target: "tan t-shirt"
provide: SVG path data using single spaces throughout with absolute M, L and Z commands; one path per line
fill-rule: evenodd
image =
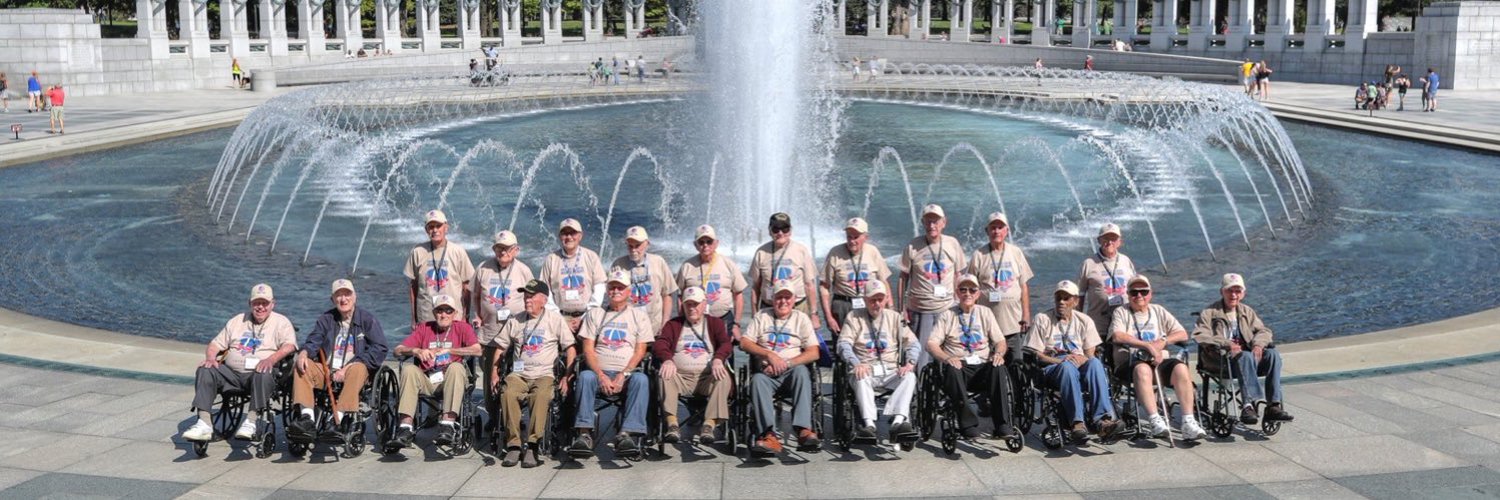
M 295 332 L 291 323 L 286 317 L 272 311 L 261 325 L 254 325 L 249 313 L 241 313 L 230 319 L 216 336 L 211 340 L 211 344 L 221 350 L 226 351 L 224 363 L 236 372 L 247 373 L 254 370 L 253 366 L 247 367 L 246 359 L 264 360 L 268 358 L 283 346 L 296 344 Z
M 476 311 L 483 324 L 479 333 L 481 339 L 492 338 L 505 320 L 524 311 L 524 295 L 515 290 L 534 278 L 530 267 L 518 260 L 513 260 L 511 265 L 501 270 L 497 261 L 493 258 L 485 260 L 476 270 L 474 285 L 475 293 Z
M 968 313 L 963 313 L 958 305 L 946 310 L 939 316 L 928 342 L 928 347 L 940 347 L 947 355 L 963 357 L 966 364 L 971 364 L 971 357 L 981 362 L 989 362 L 991 346 L 1005 342 L 1005 337 L 999 328 L 998 323 L 989 309 L 977 305 Z
M 1124 332 L 1140 340 L 1151 342 L 1157 340 L 1164 339 L 1174 331 L 1185 330 L 1181 324 L 1162 306 L 1155 304 L 1150 304 L 1145 312 L 1135 312 L 1128 306 L 1116 308 L 1113 312 L 1109 331 L 1111 335 L 1116 332 Z M 1114 355 L 1117 361 L 1124 361 L 1121 357 L 1127 355 L 1126 349 L 1120 349 Z
M 561 311 L 577 313 L 586 310 L 592 298 L 594 284 L 604 284 L 607 279 L 599 256 L 591 250 L 580 246 L 573 257 L 566 257 L 561 249 L 548 254 L 537 278 L 548 284 L 551 292 L 551 298 Z
M 818 344 L 810 319 L 806 314 L 794 309 L 785 319 L 777 319 L 772 308 L 762 308 L 752 318 L 743 335 L 749 341 L 776 353 L 784 360 L 789 360 L 802 354 L 805 349 L 818 349 Z
M 1021 248 L 1008 242 L 998 250 L 987 244 L 975 251 L 969 265 L 968 272 L 976 276 L 980 282 L 979 304 L 991 308 L 1007 337 L 1021 332 L 1020 323 L 1028 312 L 1022 310 L 1022 286 L 1032 279 L 1033 273 Z M 998 293 L 1000 301 L 991 301 L 993 293 Z
M 534 318 L 524 311 L 507 319 L 500 330 L 503 334 L 488 339 L 481 337 L 480 344 L 494 344 L 502 353 L 513 344 L 520 344 L 514 361 L 519 364 L 521 378 L 528 380 L 554 376 L 554 366 L 560 354 L 576 343 L 567 321 L 559 312 L 545 309 L 540 316 Z
M 868 309 L 851 312 L 839 336 L 839 343 L 847 341 L 851 343 L 855 355 L 863 364 L 873 364 L 877 358 L 887 367 L 894 367 L 899 363 L 902 350 L 918 342 L 914 333 L 902 323 L 901 314 L 885 307 L 877 317 L 871 318 Z M 897 335 L 901 335 L 901 340 L 897 342 Z M 908 360 L 914 363 L 918 360 Z
M 416 281 L 416 307 L 419 324 L 435 320 L 432 314 L 432 299 L 438 295 L 447 295 L 459 303 L 463 300 L 463 283 L 468 282 L 472 283 L 475 271 L 467 253 L 461 246 L 454 244 L 451 240 L 445 242 L 443 246 L 434 249 L 430 242 L 413 247 L 403 273 L 408 279 Z M 457 318 L 465 318 L 464 305 L 460 304 Z
M 866 242 L 858 254 L 851 254 L 848 244 L 837 245 L 830 249 L 826 256 L 822 270 L 822 280 L 829 285 L 831 293 L 852 297 L 863 297 L 866 282 L 874 281 L 889 282 L 891 272 L 880 251 L 873 245 Z
M 1068 310 L 1068 321 L 1054 321 L 1056 309 L 1036 314 L 1032 319 L 1026 345 L 1027 349 L 1052 357 L 1063 357 L 1071 354 L 1086 355 L 1087 350 L 1099 346 L 1102 342 L 1092 320 L 1077 310 Z
M 757 293 L 763 304 L 769 306 L 775 284 L 782 281 L 805 284 L 802 286 L 793 286 L 794 293 L 799 302 L 806 298 L 806 286 L 815 286 L 816 267 L 810 250 L 804 245 L 795 241 L 789 241 L 787 245 L 780 249 L 774 248 L 774 242 L 768 242 L 756 250 L 750 267 L 748 280 L 752 285 L 760 279 L 760 286 Z
M 677 274 L 678 288 L 683 290 L 694 286 L 702 288 L 705 292 L 708 305 L 706 315 L 718 317 L 730 312 L 734 306 L 733 294 L 742 293 L 748 286 L 746 278 L 733 260 L 724 255 L 716 253 L 713 260 L 705 266 L 700 256 L 696 255 L 690 258 L 681 265 Z
M 579 333 L 579 339 L 595 339 L 594 349 L 600 369 L 604 371 L 621 371 L 627 367 L 637 345 L 654 340 L 650 317 L 639 308 L 627 306 L 623 311 L 614 311 L 602 307 L 589 310 L 585 315 Z
M 631 306 L 646 311 L 651 319 L 652 329 L 650 335 L 654 338 L 655 333 L 660 329 L 665 320 L 662 316 L 662 303 L 678 291 L 677 283 L 665 260 L 658 255 L 647 253 L 641 262 L 633 262 L 628 255 L 616 259 L 612 265 L 611 270 L 623 270 L 630 273 L 632 280 L 630 291 Z
M 929 244 L 925 235 L 914 238 L 906 247 L 902 254 L 899 265 L 903 273 L 907 274 L 905 285 L 906 310 L 929 313 L 942 311 L 954 304 L 958 272 L 966 267 L 966 256 L 956 238 L 946 235 L 941 236 L 939 242 Z
M 1137 273 L 1132 260 L 1122 253 L 1117 253 L 1115 258 L 1106 260 L 1097 252 L 1084 260 L 1077 284 L 1084 290 L 1083 310 L 1093 320 L 1101 335 L 1111 333 L 1104 330 L 1111 322 L 1110 309 L 1128 305 L 1126 295 L 1126 285 Z
M 672 360 L 678 371 L 690 375 L 696 375 L 704 372 L 713 358 L 715 348 L 710 337 L 706 321 L 701 321 L 695 325 L 684 324 L 675 347 Z

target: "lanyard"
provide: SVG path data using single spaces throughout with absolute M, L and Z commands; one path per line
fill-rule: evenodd
M 960 315 L 956 315 L 959 321 L 962 331 L 962 333 L 966 335 L 971 333 L 973 326 L 975 313 L 974 311 L 970 311 L 967 316 L 969 321 L 964 321 L 964 316 Z M 962 343 L 962 344 L 969 354 L 974 354 L 974 349 L 967 343 Z
M 1072 328 L 1074 321 L 1063 321 L 1063 314 L 1071 314 L 1071 312 L 1066 312 L 1060 311 L 1059 317 L 1054 322 L 1053 328 L 1054 332 L 1054 338 L 1061 335 L 1062 339 L 1061 345 L 1065 347 L 1070 347 L 1074 345 L 1073 338 L 1073 332 L 1074 328 Z M 1068 348 L 1069 354 L 1071 354 L 1072 349 Z
M 504 268 L 504 272 L 501 278 L 503 286 L 509 287 L 511 282 L 509 278 L 516 267 L 514 261 L 513 261 L 512 265 Z M 496 259 L 497 265 L 497 269 L 500 265 L 498 258 Z
M 697 326 L 687 324 L 685 320 L 684 323 L 692 334 L 705 346 L 705 349 L 711 350 L 709 343 L 705 337 L 699 332 Z
M 440 260 L 432 258 L 438 253 L 439 249 L 435 247 L 429 255 L 429 263 L 433 271 L 434 280 L 439 283 L 439 289 L 443 288 L 447 280 L 441 277 L 440 271 L 446 264 L 447 257 L 446 250 L 446 240 L 441 248 L 442 255 Z
M 1130 315 L 1132 324 L 1136 332 L 1137 339 L 1140 339 L 1141 335 L 1141 330 L 1142 324 L 1136 321 L 1136 312 L 1131 310 Z M 1147 308 L 1148 318 L 1145 325 L 1148 326 L 1155 324 L 1154 311 L 1148 304 Z
M 707 292 L 708 277 L 712 274 L 713 268 L 717 260 L 717 254 L 715 253 L 705 264 L 700 257 L 700 263 L 703 264 L 699 267 L 700 279 L 699 287 L 700 286 Z
M 1101 267 L 1105 269 L 1107 273 L 1107 285 L 1113 285 L 1113 281 L 1119 266 L 1118 260 L 1119 258 L 1118 252 L 1112 260 L 1115 264 L 1115 268 L 1111 269 L 1101 252 L 1097 252 L 1096 255 L 1100 262 Z
M 607 316 L 608 312 L 601 314 L 601 320 L 596 331 L 596 340 L 601 335 L 603 330 L 612 320 L 616 319 L 625 312 L 629 310 L 627 305 L 627 309 L 622 310 L 614 313 L 614 316 Z
M 992 283 L 994 288 L 998 288 L 1000 284 L 999 275 L 999 264 L 1003 263 L 1006 247 L 1006 243 L 1001 243 L 999 250 L 1000 258 L 996 259 L 993 245 L 990 245 L 991 251 L 985 255 L 989 260 L 989 267 L 991 267 Z
M 934 245 L 930 243 L 927 248 L 933 264 L 933 269 L 937 277 L 933 284 L 938 285 L 942 283 L 944 271 L 940 261 L 947 259 L 946 252 L 942 244 L 941 234 L 937 242 L 938 251 L 934 252 L 932 249 Z
M 853 271 L 853 287 L 857 296 L 863 296 L 865 280 L 862 275 L 862 264 L 863 246 L 861 246 L 859 253 L 853 256 L 851 264 Z M 847 250 L 847 242 L 846 247 Z
M 872 334 L 872 344 L 877 363 L 883 363 L 884 339 L 882 334 L 884 333 L 878 326 L 878 318 L 871 316 L 869 328 Z

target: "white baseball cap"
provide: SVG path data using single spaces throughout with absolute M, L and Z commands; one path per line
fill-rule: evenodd
M 1127 281 L 1127 289 L 1145 289 L 1149 290 L 1153 287 L 1150 281 L 1144 274 L 1139 274 Z
M 1002 212 L 997 211 L 990 214 L 988 217 L 987 227 L 997 222 L 1001 223 L 1008 227 L 1009 226 L 1008 217 Z
M 796 289 L 791 280 L 781 280 L 776 283 L 773 289 L 773 297 L 782 293 L 785 292 L 795 295 Z
M 695 234 L 695 241 L 706 237 L 716 241 L 718 240 L 715 229 L 710 225 L 705 224 L 697 227 Z
M 250 301 L 253 302 L 259 300 L 274 301 L 273 289 L 267 284 L 262 283 L 253 286 L 250 296 Z
M 577 232 L 583 232 L 581 224 L 579 221 L 573 218 L 567 218 L 560 223 L 558 231 L 561 232 L 570 229 Z
M 508 230 L 503 230 L 496 233 L 493 238 L 493 244 L 508 247 L 515 246 L 517 243 L 517 239 L 514 233 Z
M 629 287 L 632 283 L 632 278 L 629 272 L 622 269 L 615 269 L 609 273 L 608 282 L 609 284 L 618 283 Z
M 876 280 L 877 281 L 871 281 L 865 284 L 864 294 L 865 298 L 872 298 L 878 295 L 888 295 L 887 288 L 884 282 Z
M 977 286 L 981 283 L 975 275 L 966 273 L 959 277 L 957 282 L 960 286 L 966 283 L 973 284 Z
M 868 224 L 865 219 L 858 217 L 852 217 L 846 222 L 845 229 L 848 230 L 852 229 L 862 234 L 868 233 Z
M 690 302 L 700 304 L 706 302 L 706 295 L 703 289 L 695 286 L 693 287 L 689 287 L 682 292 L 682 301 L 685 305 Z
M 446 306 L 456 311 L 460 311 L 456 300 L 450 296 L 445 294 L 436 295 L 432 300 L 432 308 L 434 311 L 441 307 Z
M 1246 288 L 1245 282 L 1242 275 L 1235 273 L 1228 273 L 1223 275 L 1221 282 L 1221 291 L 1238 285 L 1242 290 Z
M 1099 230 L 1097 237 L 1102 237 L 1108 234 L 1113 234 L 1120 237 L 1122 235 L 1120 227 L 1113 223 L 1105 223 Z
M 649 235 L 646 229 L 641 226 L 632 226 L 626 230 L 626 241 L 645 242 L 649 241 Z
M 435 222 L 442 224 L 447 224 L 448 220 L 444 212 L 440 210 L 431 210 L 425 213 L 425 220 L 427 224 Z
M 1066 292 L 1071 296 L 1080 296 L 1080 291 L 1077 285 L 1073 282 L 1069 280 L 1063 280 L 1058 283 L 1055 288 L 1054 294 L 1062 292 Z
M 336 294 L 341 290 L 348 290 L 352 293 L 356 291 L 351 280 L 345 279 L 339 279 L 332 282 L 330 294 Z
M 922 214 L 923 218 L 924 217 L 929 214 L 936 215 L 940 218 L 945 218 L 946 216 L 944 210 L 940 205 L 936 204 L 929 204 L 924 207 Z

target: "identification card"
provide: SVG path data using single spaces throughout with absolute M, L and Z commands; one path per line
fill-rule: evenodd
M 1003 295 L 1001 291 L 992 289 L 988 293 L 988 301 L 993 304 L 999 304 L 1002 300 L 1002 295 Z
M 576 301 L 580 300 L 580 292 L 577 290 L 564 290 L 564 300 L 569 301 Z
M 439 371 L 435 371 L 429 374 L 429 382 L 434 385 L 440 385 L 444 380 L 444 372 L 440 370 Z
M 518 358 L 512 363 L 511 370 L 512 373 L 519 373 L 523 372 L 525 368 L 525 364 L 524 360 Z
M 245 369 L 252 370 L 256 368 L 260 360 L 259 358 L 251 357 L 244 357 Z
M 939 284 L 934 285 L 933 291 L 933 295 L 938 298 L 944 298 L 950 296 L 950 291 L 947 286 Z
M 884 378 L 887 373 L 887 369 L 883 362 L 878 361 L 871 365 L 871 372 L 873 377 L 880 378 Z
M 344 364 L 344 360 L 342 356 L 338 356 L 331 360 L 331 370 L 337 370 L 342 368 Z
M 1122 306 L 1125 302 L 1125 297 L 1122 295 L 1110 295 L 1108 298 L 1108 305 L 1113 306 Z
M 496 311 L 497 321 L 505 321 L 509 319 L 512 311 L 509 309 L 499 309 Z
M 853 310 L 861 310 L 866 309 L 865 299 L 861 298 L 851 298 L 851 306 Z
M 977 354 L 970 354 L 964 358 L 964 363 L 970 365 L 974 365 L 983 363 L 983 358 Z

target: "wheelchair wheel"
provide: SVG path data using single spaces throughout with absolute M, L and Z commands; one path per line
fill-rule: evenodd
M 1282 422 L 1274 420 L 1263 420 L 1262 427 L 1262 433 L 1266 436 L 1273 436 L 1280 430 Z
M 395 371 L 389 367 L 381 367 L 371 383 L 371 391 L 370 404 L 372 408 L 377 442 L 382 448 L 383 453 L 389 454 L 399 450 L 389 449 L 386 445 L 391 439 L 399 423 L 399 416 L 397 412 L 397 406 L 399 399 L 398 391 L 399 387 Z
M 207 449 L 209 443 L 204 441 L 192 441 L 193 450 L 198 458 L 203 458 L 207 456 Z
M 1048 449 L 1053 450 L 1061 448 L 1064 442 L 1063 433 L 1061 427 L 1049 422 L 1046 423 L 1041 432 L 1044 444 Z
M 1234 423 L 1230 416 L 1222 411 L 1214 411 L 1210 417 L 1210 428 L 1208 429 L 1213 436 L 1217 438 L 1226 438 L 1230 436 L 1234 427 Z
M 302 443 L 288 442 L 288 452 L 297 458 L 305 458 L 308 454 L 312 445 L 309 443 Z
M 953 420 L 945 417 L 940 418 L 939 424 L 941 432 L 941 445 L 943 450 L 946 454 L 953 455 L 957 452 L 958 432 Z
M 356 458 L 362 454 L 366 446 L 366 420 L 362 418 L 353 425 L 353 432 L 346 438 L 341 450 L 340 456 L 347 459 Z M 356 418 L 351 415 L 350 418 Z
M 831 440 L 843 451 L 848 452 L 853 444 L 853 428 L 851 406 L 850 388 L 847 378 L 849 374 L 847 364 L 841 361 L 835 364 L 833 379 L 833 426 L 833 435 Z
M 1014 453 L 1018 453 L 1024 448 L 1025 436 L 1024 434 L 1018 434 L 1014 436 L 1009 436 L 1005 438 L 1005 443 L 1008 451 Z
M 261 459 L 268 458 L 272 453 L 276 445 L 275 428 L 268 425 L 268 429 L 264 430 L 259 441 L 256 444 L 255 456 Z M 268 422 L 271 421 L 271 418 L 267 418 Z

